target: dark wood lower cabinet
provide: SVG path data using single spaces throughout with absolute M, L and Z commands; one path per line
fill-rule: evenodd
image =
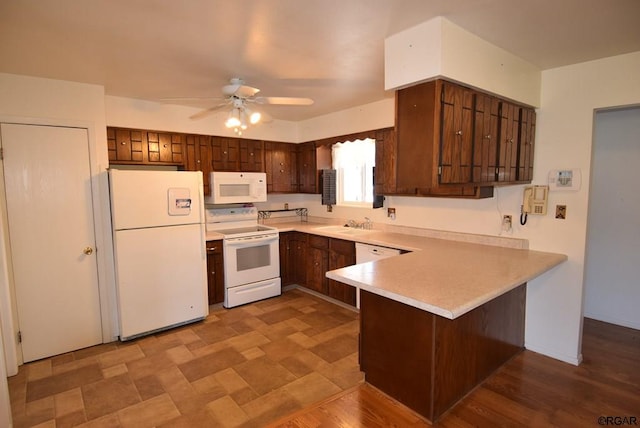
M 215 240 L 213 241 L 207 241 L 206 245 L 207 255 L 207 269 L 208 291 L 208 301 L 209 305 L 224 302 L 224 264 L 223 255 L 222 240 Z
M 329 270 L 333 270 L 348 266 L 354 265 L 356 261 L 355 258 L 355 242 L 346 240 L 331 238 L 329 245 Z M 356 288 L 351 286 L 328 278 L 327 283 L 327 292 L 328 296 L 345 303 L 354 306 L 356 305 Z
M 324 276 L 329 269 L 329 242 L 330 238 L 313 235 L 308 235 L 307 264 L 307 278 L 305 286 L 314 291 L 327 295 L 327 278 Z
M 280 232 L 280 266 L 282 286 L 296 284 L 330 297 L 353 306 L 356 306 L 356 289 L 351 286 L 325 278 L 327 271 L 355 264 L 355 242 L 299 232 Z
M 361 290 L 360 323 L 360 364 L 366 381 L 414 410 L 433 422 L 504 363 L 523 349 L 526 283 L 517 288 L 453 320 L 442 317 L 366 291 Z

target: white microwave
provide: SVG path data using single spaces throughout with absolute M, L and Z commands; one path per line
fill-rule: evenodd
M 210 173 L 210 178 L 209 182 L 210 190 L 210 195 L 205 196 L 205 203 L 210 204 L 223 204 L 263 202 L 267 201 L 267 186 L 266 173 L 256 172 L 217 172 L 215 171 Z

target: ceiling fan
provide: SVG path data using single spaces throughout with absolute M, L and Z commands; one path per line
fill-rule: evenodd
M 255 124 L 262 120 L 262 113 L 253 110 L 249 104 L 268 105 L 278 105 L 301 106 L 311 105 L 315 102 L 311 98 L 288 97 L 270 97 L 256 96 L 260 91 L 260 89 L 245 85 L 242 79 L 235 77 L 230 79 L 230 83 L 222 87 L 222 92 L 223 96 L 220 103 L 190 116 L 191 119 L 200 119 L 214 112 L 222 109 L 229 108 L 229 115 L 225 123 L 228 128 L 234 128 L 235 132 L 239 134 L 247 127 L 248 123 Z

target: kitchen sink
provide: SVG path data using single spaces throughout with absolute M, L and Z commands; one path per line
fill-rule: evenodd
M 318 227 L 314 229 L 316 230 L 329 233 L 333 233 L 345 235 L 358 235 L 370 233 L 373 231 L 371 230 L 354 228 L 350 227 L 346 227 L 337 225 L 333 225 L 329 226 Z

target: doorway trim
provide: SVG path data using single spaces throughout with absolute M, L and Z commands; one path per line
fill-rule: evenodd
M 100 305 L 102 328 L 102 344 L 116 340 L 118 335 L 117 327 L 114 268 L 107 170 L 108 164 L 101 164 L 99 153 L 103 146 L 106 154 L 106 141 L 101 144 L 97 139 L 93 122 L 64 119 L 54 119 L 0 115 L 0 123 L 80 128 L 87 130 L 91 179 L 93 214 L 93 220 L 95 227 L 96 250 L 98 273 L 98 290 L 100 298 Z M 11 376 L 17 374 L 19 365 L 23 363 L 21 354 L 18 350 L 17 335 L 19 328 L 17 320 L 14 284 L 11 270 L 11 256 L 7 238 L 4 233 L 8 230 L 6 199 L 4 192 L 4 170 L 0 182 L 0 323 L 2 330 L 7 375 Z

